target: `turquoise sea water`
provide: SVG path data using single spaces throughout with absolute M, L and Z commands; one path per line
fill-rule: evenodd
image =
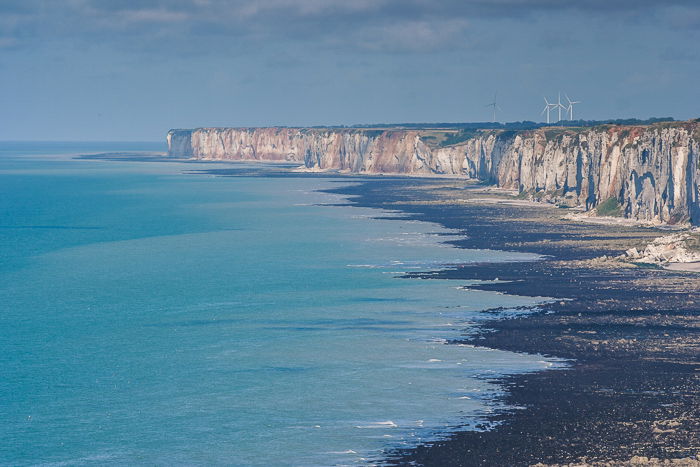
M 0 465 L 361 465 L 380 460 L 382 450 L 413 445 L 419 440 L 432 439 L 492 407 L 485 403 L 497 389 L 482 378 L 504 372 L 533 371 L 553 364 L 538 357 L 446 344 L 479 318 L 477 311 L 488 307 L 530 305 L 536 300 L 460 289 L 462 282 L 400 279 L 401 272 L 471 261 L 520 259 L 527 256 L 500 252 L 458 250 L 440 243 L 449 232 L 431 223 L 373 219 L 389 213 L 350 206 L 323 206 L 345 202 L 342 197 L 317 192 L 340 182 L 329 178 L 215 177 L 183 174 L 206 164 L 115 162 L 70 159 L 71 153 L 162 148 L 141 144 L 28 145 L 1 143 L 0 152 Z

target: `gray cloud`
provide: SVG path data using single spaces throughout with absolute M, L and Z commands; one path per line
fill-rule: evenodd
M 457 44 L 475 20 L 506 18 L 516 20 L 531 21 L 542 15 L 567 14 L 578 11 L 590 15 L 613 16 L 621 20 L 663 17 L 666 22 L 684 23 L 685 27 L 697 27 L 700 16 L 700 4 L 695 0 L 577 0 L 250 0 L 66 0 L 59 2 L 48 0 L 5 0 L 0 5 L 0 47 L 9 47 L 49 40 L 137 43 L 142 48 L 189 42 L 192 47 L 201 47 L 207 37 L 248 43 L 293 40 L 379 51 L 426 51 L 451 43 Z

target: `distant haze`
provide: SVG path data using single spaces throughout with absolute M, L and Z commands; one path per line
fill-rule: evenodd
M 558 90 L 583 103 L 576 107 L 576 118 L 589 119 L 666 116 L 682 119 L 700 117 L 700 2 L 694 0 L 204 0 L 3 0 L 0 4 L 0 140 L 163 140 L 168 129 L 208 126 L 299 126 L 394 122 L 455 122 L 491 120 L 489 104 L 497 90 L 501 121 L 542 120 L 543 95 L 556 101 Z

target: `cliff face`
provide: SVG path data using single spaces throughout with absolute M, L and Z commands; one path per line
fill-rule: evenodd
M 210 160 L 256 160 L 297 162 L 310 169 L 345 171 L 355 173 L 395 173 L 421 175 L 449 175 L 488 181 L 502 187 L 516 189 L 534 198 L 591 209 L 603 204 L 614 207 L 627 217 L 642 220 L 672 223 L 691 221 L 700 223 L 699 183 L 700 122 L 693 121 L 638 126 L 610 126 L 571 129 L 553 128 L 516 132 L 495 130 L 483 131 L 459 143 L 445 146 L 432 142 L 424 130 L 295 129 L 281 128 L 171 130 L 168 135 L 169 154 L 173 156 Z
M 591 209 L 611 200 L 624 216 L 636 219 L 669 223 L 677 223 L 691 220 L 700 221 L 700 207 L 698 200 L 700 137 L 700 122 L 684 122 L 671 124 L 661 124 L 645 127 L 609 127 L 572 130 L 552 129 L 520 133 L 502 138 L 507 148 L 505 152 L 496 147 L 491 152 L 491 159 L 499 162 L 489 167 L 488 178 L 503 187 L 517 189 L 530 195 L 573 206 L 580 206 Z
M 207 160 L 245 160 L 298 162 L 308 168 L 340 170 L 357 173 L 390 173 L 423 174 L 437 173 L 429 167 L 432 156 L 430 149 L 423 143 L 417 131 L 379 131 L 275 128 L 171 130 L 168 135 L 169 155 Z

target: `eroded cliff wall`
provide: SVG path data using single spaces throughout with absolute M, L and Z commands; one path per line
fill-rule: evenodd
M 295 128 L 208 128 L 192 130 L 171 130 L 168 135 L 169 152 L 172 156 L 211 160 L 255 160 L 296 162 L 310 169 L 343 171 L 355 173 L 396 173 L 418 175 L 448 175 L 488 181 L 502 187 L 516 189 L 533 198 L 592 209 L 605 203 L 618 207 L 623 215 L 634 219 L 671 223 L 690 221 L 700 225 L 699 183 L 700 121 L 659 123 L 647 126 L 607 126 L 588 128 L 550 128 L 519 132 L 492 130 L 478 132 L 455 144 L 442 145 L 424 130 L 303 129 Z

